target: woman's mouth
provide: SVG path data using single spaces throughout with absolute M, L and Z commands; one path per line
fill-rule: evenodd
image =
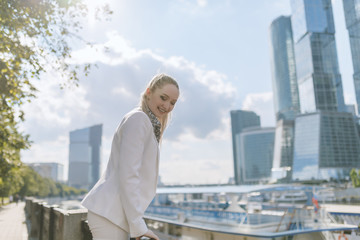
M 166 110 L 161 108 L 158 108 L 158 110 L 162 113 L 166 113 Z

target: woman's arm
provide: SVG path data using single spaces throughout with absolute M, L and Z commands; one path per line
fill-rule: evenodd
M 116 138 L 117 142 L 115 146 L 117 154 L 116 159 L 118 161 L 119 180 L 120 196 L 126 217 L 130 230 L 130 237 L 138 237 L 147 233 L 148 229 L 143 218 L 143 213 L 140 208 L 142 199 L 143 197 L 139 187 L 140 180 L 139 171 L 143 160 L 143 155 L 144 147 L 148 134 L 151 134 L 151 124 L 147 116 L 141 111 L 130 116 L 122 125 L 118 130 Z

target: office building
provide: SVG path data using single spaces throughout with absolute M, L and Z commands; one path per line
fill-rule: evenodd
M 345 179 L 352 167 L 358 167 L 360 162 L 359 149 L 359 138 L 356 127 L 353 108 L 344 105 L 344 101 L 341 77 L 339 70 L 335 40 L 335 30 L 332 9 L 331 0 L 291 0 L 291 29 L 289 25 L 290 20 L 285 17 L 280 17 L 274 20 L 270 28 L 273 78 L 273 86 L 276 115 L 278 121 L 275 136 L 273 167 L 273 179 L 294 180 L 329 179 Z M 295 114 L 285 114 L 281 106 L 286 106 L 282 102 L 290 103 L 290 98 L 285 94 L 290 94 L 299 99 L 300 112 L 294 112 Z M 344 9 L 354 19 L 347 22 L 348 29 L 355 24 L 353 9 L 357 1 L 344 1 Z M 291 77 L 296 74 L 298 95 L 283 86 L 292 83 Z M 295 68 L 291 68 L 293 62 L 292 55 L 295 59 Z M 293 42 L 294 54 L 290 51 Z M 292 41 L 288 39 L 292 30 Z M 289 69 L 293 69 L 294 74 L 291 75 Z
M 287 182 L 291 181 L 292 177 L 293 158 L 294 140 L 295 135 L 294 134 L 294 120 L 279 120 L 277 123 L 275 132 L 274 153 L 273 157 L 272 176 L 272 181 L 278 181 Z
M 240 165 L 242 180 L 242 184 L 255 184 L 268 182 L 271 178 L 271 173 L 273 156 L 275 129 L 271 128 L 252 127 L 244 129 L 241 133 L 236 134 L 236 148 L 239 148 L 239 151 L 237 151 L 238 157 L 240 160 Z
M 64 168 L 63 164 L 52 162 L 41 162 L 37 163 L 29 163 L 28 166 L 29 166 L 40 175 L 45 178 L 49 178 L 55 181 L 56 182 L 63 182 L 64 180 Z
M 351 113 L 337 112 L 326 112 L 322 111 L 313 113 L 305 114 L 297 117 L 295 121 L 295 134 L 294 151 L 293 174 L 293 180 L 309 180 L 314 179 L 321 180 L 344 179 L 348 177 L 351 168 L 355 168 L 360 167 L 360 160 L 359 138 L 355 124 L 353 115 Z
M 274 105 L 276 116 L 276 120 L 278 121 L 282 119 L 287 120 L 294 120 L 295 116 L 300 113 L 300 108 L 297 83 L 295 60 L 291 22 L 291 18 L 289 17 L 281 16 L 273 21 L 270 27 L 270 54 L 271 58 L 272 80 L 273 87 Z
M 69 159 L 69 164 L 68 181 L 69 185 L 78 188 L 87 189 L 89 190 L 98 180 L 100 176 L 101 154 L 102 124 L 86 128 L 73 131 L 70 132 Z
M 341 77 L 339 70 L 335 40 L 335 30 L 332 9 L 331 0 L 291 0 L 291 4 L 292 14 L 291 18 L 293 34 L 295 54 L 296 70 L 299 94 L 301 113 L 309 113 L 319 111 L 337 111 L 341 112 L 345 111 L 343 92 Z
M 357 115 L 356 106 L 353 104 L 346 104 L 345 106 L 346 108 L 346 112 L 352 113 L 355 118 Z
M 292 180 L 331 179 L 341 179 L 347 175 L 350 167 L 355 167 L 359 165 L 359 141 L 355 125 L 353 114 L 348 113 L 349 109 L 345 106 L 344 101 L 341 77 L 339 70 L 335 40 L 335 30 L 332 9 L 331 0 L 291 0 L 292 15 L 291 17 L 295 54 L 296 71 L 299 95 L 301 115 L 297 115 L 295 119 L 294 148 L 292 175 Z
M 243 182 L 242 171 L 239 156 L 240 152 L 239 154 L 240 149 L 236 147 L 236 135 L 242 132 L 244 129 L 249 127 L 260 126 L 260 117 L 253 112 L 252 111 L 236 110 L 232 110 L 230 113 L 231 117 L 232 137 L 233 152 L 234 170 L 234 176 L 235 184 L 238 185 L 242 183 Z
M 284 16 L 280 16 L 271 23 L 270 28 L 270 49 L 272 76 L 274 103 L 277 123 L 276 127 L 273 159 L 272 178 L 273 181 L 290 181 L 293 158 L 294 124 L 295 116 L 300 113 L 300 107 L 296 73 L 295 59 L 293 38 L 291 22 L 291 17 Z
M 348 30 L 351 50 L 353 67 L 353 75 L 355 91 L 357 104 L 357 112 L 360 113 L 360 0 L 343 0 L 343 5 L 345 18 L 346 22 L 346 26 Z

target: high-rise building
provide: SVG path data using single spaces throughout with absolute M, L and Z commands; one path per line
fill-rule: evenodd
M 297 115 L 295 120 L 294 153 L 292 172 L 292 180 L 299 180 L 343 178 L 349 173 L 349 168 L 358 166 L 360 161 L 359 154 L 359 138 L 357 134 L 353 115 L 349 113 L 344 103 L 341 75 L 339 71 L 335 38 L 335 30 L 332 9 L 331 0 L 291 0 L 292 15 L 291 19 L 293 33 L 297 79 L 301 111 L 302 115 Z
M 272 75 L 273 91 L 275 112 L 277 121 L 281 119 L 288 120 L 294 120 L 295 116 L 300 113 L 300 108 L 297 83 L 296 72 L 294 49 L 291 22 L 291 18 L 289 17 L 281 16 L 273 21 L 270 27 L 270 51 Z
M 343 92 L 341 77 L 339 70 L 335 40 L 335 30 L 332 9 L 331 0 L 291 0 L 291 4 L 292 14 L 291 18 L 293 34 L 295 54 L 296 70 L 299 94 L 301 113 L 308 113 L 315 112 L 319 110 L 326 111 L 337 111 L 341 112 L 345 111 Z
M 348 30 L 351 50 L 352 55 L 353 69 L 354 73 L 353 74 L 354 83 L 356 96 L 358 113 L 360 113 L 360 0 L 343 0 L 344 13 L 346 22 L 346 26 Z
M 239 185 L 243 182 L 241 165 L 240 163 L 239 154 L 240 149 L 236 147 L 236 135 L 242 132 L 245 128 L 257 126 L 260 126 L 260 118 L 258 115 L 251 111 L 237 110 L 232 110 L 230 113 L 231 117 L 232 137 L 233 152 L 234 170 L 234 174 L 235 184 Z
M 357 115 L 356 107 L 355 104 L 347 104 L 345 105 L 346 109 L 346 112 L 352 113 L 355 118 Z
M 292 177 L 293 157 L 294 157 L 293 153 L 294 145 L 294 120 L 282 120 L 277 121 L 275 133 L 274 152 L 273 157 L 272 180 L 275 181 L 279 181 L 279 180 L 287 182 L 291 181 Z
M 240 159 L 240 165 L 242 180 L 242 184 L 255 184 L 267 182 L 271 179 L 271 173 L 273 157 L 274 140 L 275 130 L 274 128 L 249 127 L 245 129 L 240 133 L 236 134 L 236 148 L 239 148 L 238 154 Z
M 77 188 L 90 189 L 98 180 L 100 176 L 101 154 L 101 146 L 102 128 L 102 124 L 98 124 L 87 128 L 76 130 L 70 132 L 69 159 L 69 164 L 68 181 L 69 185 Z
M 294 157 L 293 170 L 293 180 L 305 180 L 318 179 L 320 180 L 343 179 L 349 176 L 350 169 L 360 167 L 360 160 L 359 138 L 352 113 L 334 112 L 326 112 L 322 111 L 303 115 L 296 117 L 295 130 Z
M 272 76 L 274 102 L 277 124 L 275 134 L 275 140 L 273 160 L 272 179 L 290 181 L 293 158 L 294 124 L 295 116 L 300 113 L 300 107 L 296 73 L 294 48 L 291 22 L 291 18 L 286 16 L 280 16 L 271 23 L 270 28 L 270 49 Z
M 41 162 L 37 163 L 29 163 L 28 165 L 44 178 L 49 178 L 55 181 L 56 182 L 63 182 L 64 180 L 64 168 L 63 164 L 52 162 Z
M 359 140 L 353 114 L 349 112 L 349 108 L 345 106 L 344 101 L 341 77 L 339 70 L 335 40 L 335 30 L 332 9 L 331 0 L 291 0 L 291 28 L 289 24 L 290 20 L 285 17 L 280 17 L 274 20 L 270 29 L 273 75 L 273 87 L 277 120 L 281 119 L 277 124 L 275 139 L 273 166 L 273 175 L 277 175 L 277 179 L 281 178 L 297 180 L 344 178 L 349 172 L 349 168 L 360 166 Z M 291 116 L 288 111 L 284 115 L 285 103 L 291 103 L 289 97 L 285 94 L 290 94 L 294 97 L 299 99 L 300 111 Z M 298 91 L 298 95 L 287 88 L 292 82 L 292 76 L 296 76 Z M 294 45 L 294 52 L 291 52 L 292 42 Z M 292 69 L 293 59 L 295 59 L 295 67 Z M 292 29 L 292 41 L 290 35 Z M 293 75 L 289 70 L 293 69 Z M 293 121 L 295 116 L 295 125 Z

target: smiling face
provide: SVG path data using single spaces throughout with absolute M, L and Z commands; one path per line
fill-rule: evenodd
M 179 90 L 174 84 L 168 83 L 164 85 L 161 88 L 159 87 L 152 91 L 149 89 L 146 90 L 147 99 L 146 101 L 148 106 L 158 119 L 161 119 L 173 110 L 179 96 Z

